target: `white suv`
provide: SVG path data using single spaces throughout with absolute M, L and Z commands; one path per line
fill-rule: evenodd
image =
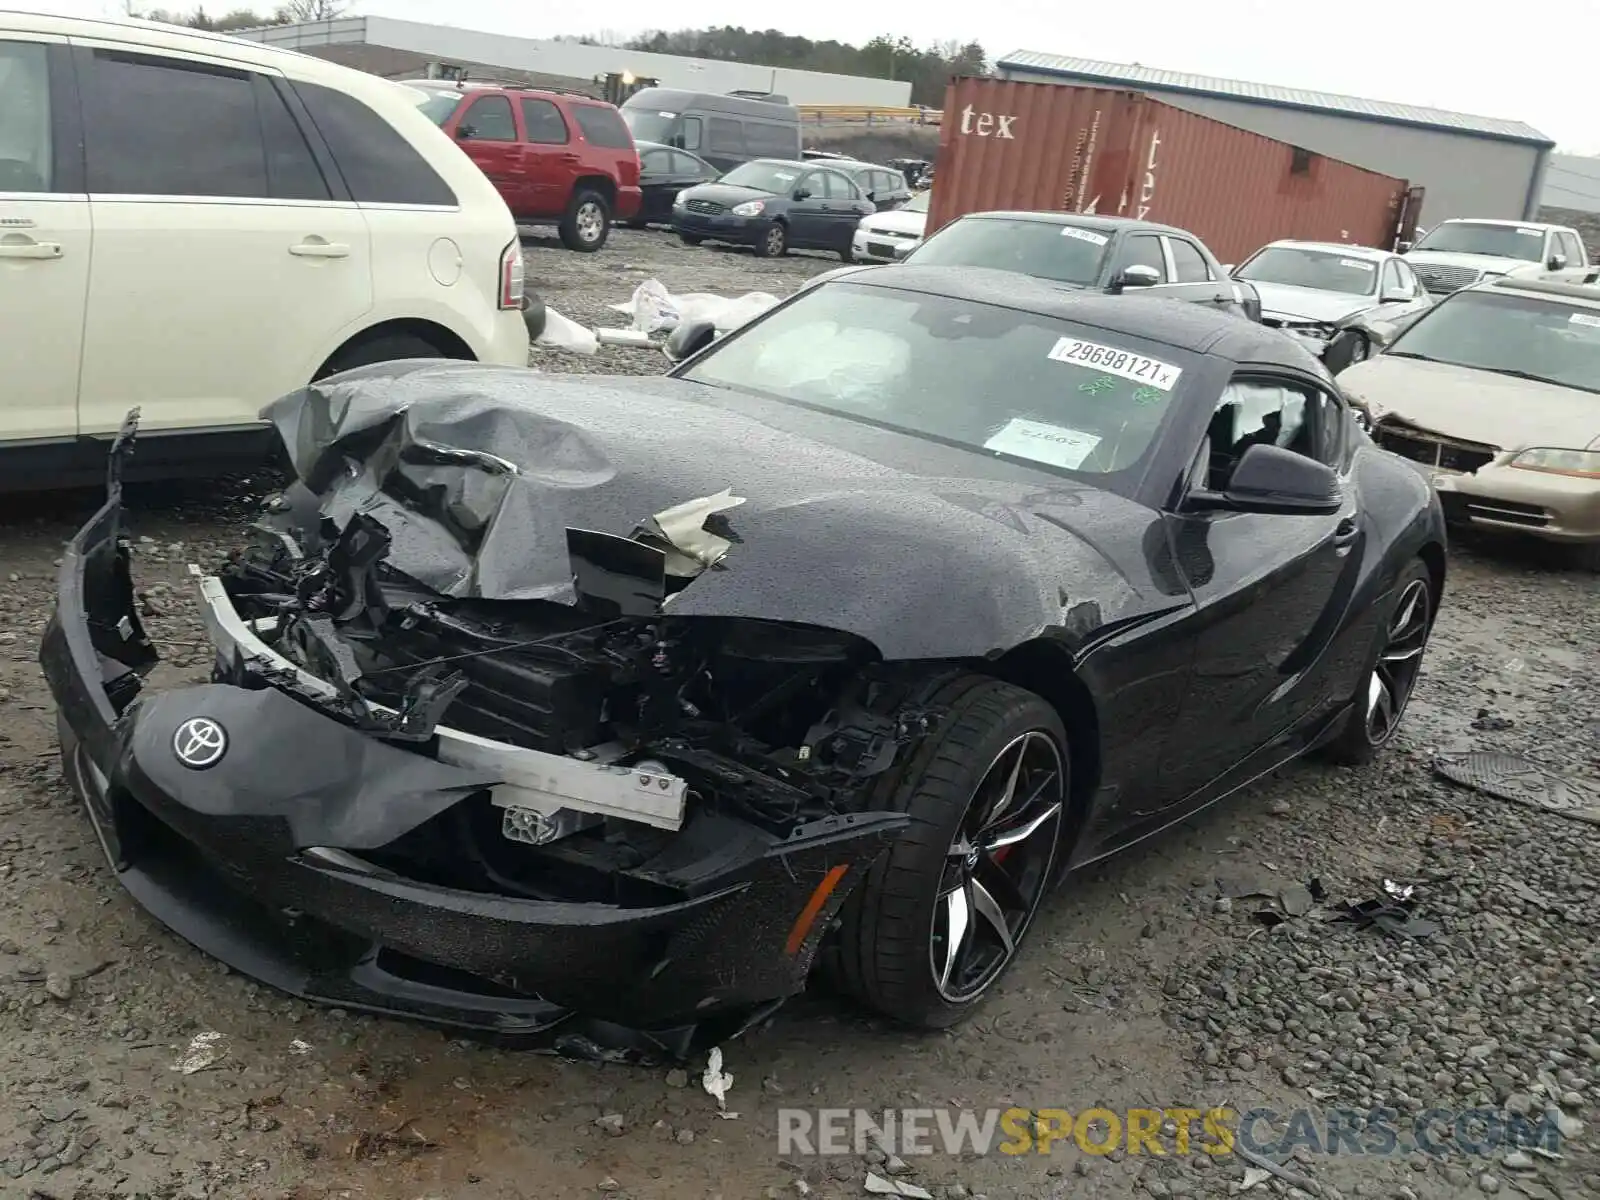
M 103 471 L 106 449 L 131 407 L 141 408 L 139 453 L 128 466 L 142 475 L 171 474 L 261 455 L 270 443 L 257 413 L 272 399 L 340 369 L 397 358 L 446 357 L 525 366 L 530 342 L 523 318 L 523 264 L 512 216 L 491 182 L 419 108 L 422 92 L 310 57 L 228 37 L 153 24 L 0 12 L 0 491 L 87 481 Z

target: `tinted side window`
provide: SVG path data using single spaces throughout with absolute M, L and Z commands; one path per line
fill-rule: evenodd
M 89 192 L 94 194 L 265 198 L 270 195 L 265 148 L 251 73 L 155 55 L 93 49 L 79 59 Z
M 570 140 L 569 130 L 562 114 L 554 103 L 545 99 L 525 97 L 520 100 L 527 139 L 529 143 L 558 145 L 565 144 Z
M 573 105 L 573 113 L 586 141 L 592 145 L 603 148 L 620 149 L 631 149 L 633 145 L 628 129 L 614 108 L 582 103 Z
M 49 192 L 53 184 L 51 113 L 46 49 L 43 44 L 0 40 L 0 192 Z
M 1112 271 L 1119 271 L 1133 265 L 1146 266 L 1156 271 L 1160 282 L 1169 282 L 1158 237 L 1149 235 L 1138 235 L 1125 238 Z
M 672 158 L 672 170 L 674 174 L 689 175 L 696 176 L 705 174 L 707 169 L 698 159 L 683 153 L 673 153 Z
M 514 116 L 509 99 L 501 94 L 478 97 L 465 111 L 457 130 L 470 130 L 471 139 L 514 143 L 517 139 Z
M 833 198 L 854 199 L 864 198 L 864 189 L 853 179 L 838 172 L 824 172 L 823 174 L 832 180 L 832 193 Z
M 741 123 L 736 120 L 712 116 L 707 118 L 709 148 L 714 152 L 728 154 L 742 154 L 746 152 Z
M 362 101 L 337 90 L 296 80 L 291 86 L 300 97 L 333 156 L 356 202 L 456 207 L 459 202 L 447 184 L 426 161 L 389 123 Z
M 702 139 L 702 126 L 701 119 L 697 116 L 685 116 L 681 118 L 679 139 L 682 148 L 690 150 L 700 150 Z
M 798 140 L 792 127 L 768 121 L 749 120 L 742 123 L 747 152 L 759 156 L 789 158 L 795 156 Z
M 663 174 L 674 171 L 673 160 L 667 151 L 657 150 L 640 153 L 641 170 L 648 173 Z
M 1175 283 L 1196 283 L 1208 281 L 1211 277 L 1205 258 L 1193 244 L 1181 238 L 1169 238 L 1168 243 L 1172 253 L 1175 272 Z
M 271 80 L 258 76 L 254 82 L 266 153 L 269 184 L 272 197 L 280 199 L 325 200 L 331 197 L 329 186 L 308 144 L 304 133 Z

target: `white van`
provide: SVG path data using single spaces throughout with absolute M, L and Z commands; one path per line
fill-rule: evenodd
M 0 11 L 0 491 L 91 481 L 103 472 L 106 449 L 131 408 L 141 409 L 140 442 L 129 475 L 158 477 L 260 458 L 270 443 L 258 411 L 276 397 L 341 369 L 397 358 L 445 357 L 525 366 L 530 342 L 523 318 L 523 264 L 512 216 L 491 182 L 417 106 L 426 96 L 414 89 L 303 55 L 235 38 L 139 21 L 104 21 Z

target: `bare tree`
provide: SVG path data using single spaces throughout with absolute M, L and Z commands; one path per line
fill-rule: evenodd
M 297 23 L 332 20 L 345 14 L 350 6 L 342 0 L 287 0 L 280 6 L 280 11 L 287 16 L 291 23 Z

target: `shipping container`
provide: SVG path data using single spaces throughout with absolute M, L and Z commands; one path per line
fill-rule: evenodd
M 1151 220 L 1192 230 L 1226 263 L 1237 263 L 1267 242 L 1287 237 L 1392 248 L 1408 198 L 1408 183 L 1168 105 L 1136 91 L 967 77 L 954 80 L 947 90 L 928 232 L 968 212 L 1006 210 L 1089 212 Z

